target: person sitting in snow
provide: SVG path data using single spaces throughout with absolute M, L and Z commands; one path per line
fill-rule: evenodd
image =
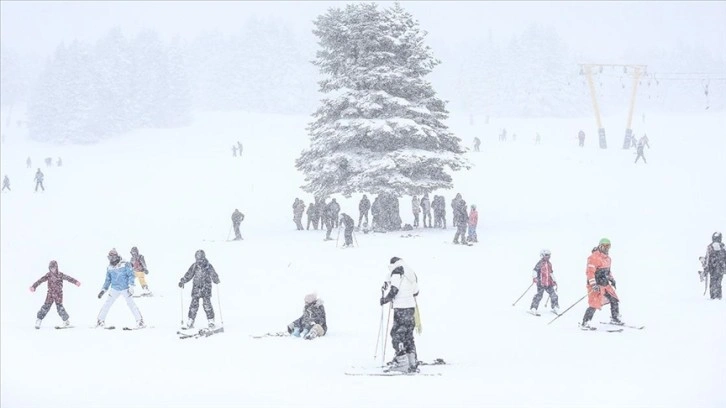
M 287 329 L 290 334 L 296 337 L 300 337 L 309 340 L 325 335 L 327 331 L 326 315 L 322 299 L 319 299 L 315 293 L 310 293 L 303 298 L 305 303 L 302 316 L 288 325 Z

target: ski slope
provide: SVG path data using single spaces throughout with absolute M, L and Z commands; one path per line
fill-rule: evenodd
M 400 238 L 409 232 L 356 234 L 359 248 L 340 250 L 334 241 L 323 242 L 324 231 L 295 231 L 291 206 L 296 196 L 309 203 L 313 197 L 299 190 L 303 180 L 293 162 L 308 141 L 304 130 L 309 117 L 236 113 L 199 113 L 193 125 L 183 129 L 138 131 L 94 146 L 52 146 L 27 141 L 22 130 L 6 127 L 0 169 L 11 178 L 13 192 L 2 192 L 0 219 L 0 395 L 2 407 L 298 407 L 622 407 L 725 407 L 726 302 L 706 300 L 696 272 L 712 232 L 726 229 L 724 174 L 726 116 L 722 112 L 683 117 L 649 115 L 649 122 L 635 127 L 638 138 L 647 131 L 652 149 L 645 151 L 649 163 L 633 165 L 634 151 L 622 151 L 621 117 L 607 118 L 609 150 L 597 149 L 593 119 L 494 119 L 486 126 L 483 119 L 453 116 L 449 126 L 470 148 L 475 134 L 482 139 L 481 153 L 468 153 L 473 169 L 455 174 L 455 189 L 446 192 L 448 230 L 416 229 L 413 238 Z M 380 320 L 380 287 L 391 256 L 402 257 L 419 275 L 423 335 L 415 336 L 420 360 L 445 359 L 451 365 L 433 368 L 441 377 L 351 377 L 343 374 L 351 365 L 371 366 Z M 619 333 L 581 332 L 577 327 L 587 305 L 584 300 L 553 324 L 542 300 L 539 318 L 526 313 L 534 291 L 530 291 L 514 308 L 512 303 L 531 282 L 530 274 L 542 248 L 551 249 L 562 311 L 585 294 L 585 260 L 601 236 L 609 238 L 623 321 L 648 327 Z M 146 321 L 155 328 L 129 332 L 90 329 L 103 302 L 96 297 L 104 281 L 107 252 L 114 246 L 127 261 L 131 247 L 137 245 L 149 265 L 148 284 L 157 297 L 135 299 Z M 179 340 L 175 333 L 188 309 L 190 285 L 181 294 L 176 284 L 192 262 L 195 250 L 203 248 L 222 279 L 211 300 L 226 333 L 202 339 Z M 46 271 L 49 260 L 57 259 L 61 271 L 82 281 L 80 287 L 64 284 L 64 304 L 76 329 L 53 330 L 61 321 L 53 307 L 38 331 L 32 325 L 45 296 L 45 283 L 33 294 L 27 288 Z M 325 302 L 330 332 L 313 342 L 291 338 L 252 339 L 250 335 L 282 330 L 301 313 L 304 295 L 315 290 Z M 471 247 L 453 246 L 450 201 L 457 192 L 479 209 L 478 245 Z M 33 175 L 45 156 L 63 157 L 64 167 L 44 168 L 46 192 L 33 193 Z M 135 323 L 124 302 L 117 301 L 105 321 L 118 327 Z M 226 242 L 235 207 L 244 213 L 243 242 Z M 356 219 L 359 196 L 336 199 Z M 499 143 L 496 137 L 503 127 L 519 136 L 516 142 Z M 400 198 L 403 223 L 412 223 L 409 197 Z M 230 147 L 239 139 L 244 145 L 243 158 L 233 158 Z M 588 133 L 585 148 L 577 148 L 576 132 L 582 128 Z M 608 305 L 592 321 L 609 320 Z M 33 169 L 24 167 L 27 155 L 33 157 Z M 533 144 L 536 131 L 542 135 L 542 144 Z M 200 307 L 198 325 L 206 322 Z

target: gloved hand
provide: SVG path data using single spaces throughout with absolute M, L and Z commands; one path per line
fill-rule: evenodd
M 218 279 L 215 281 L 213 282 L 216 284 L 220 284 L 220 280 Z
M 30 289 L 31 292 L 35 292 L 35 288 L 31 286 Z
M 300 328 L 298 327 L 294 327 L 292 334 L 292 336 L 299 337 L 300 337 Z
M 389 299 L 385 297 L 381 297 L 380 300 L 380 305 L 382 306 L 390 301 Z
M 105 292 L 105 290 L 101 290 L 98 295 L 98 298 L 101 299 Z
M 144 272 L 147 276 L 149 273 L 149 271 L 148 270 L 144 270 Z
M 382 292 L 386 292 L 384 291 L 387 290 L 389 286 L 389 282 L 384 282 L 383 286 L 381 288 Z
M 537 284 L 537 278 L 535 277 L 533 277 L 532 282 L 536 284 Z
M 128 292 L 130 296 L 133 296 L 134 291 L 134 287 L 133 286 L 129 286 L 127 289 Z
M 179 288 L 183 288 L 184 286 L 184 282 L 180 281 L 178 284 Z
M 600 291 L 600 286 L 596 284 L 592 286 L 592 291 L 595 292 L 599 293 Z
M 78 280 L 75 285 L 78 287 L 80 287 L 81 284 Z

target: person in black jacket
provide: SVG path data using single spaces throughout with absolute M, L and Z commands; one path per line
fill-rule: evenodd
M 359 210 L 360 214 L 359 217 L 358 226 L 360 229 L 362 220 L 365 216 L 367 226 L 369 224 L 368 211 L 369 211 L 371 207 L 371 203 L 370 201 L 365 194 L 364 194 L 360 202 L 359 203 Z
M 302 316 L 288 325 L 287 329 L 290 334 L 296 337 L 300 337 L 309 340 L 325 335 L 327 331 L 326 314 L 322 299 L 319 299 L 315 293 L 307 294 L 304 299 L 305 303 Z
M 342 247 L 348 247 L 353 246 L 353 236 L 352 236 L 355 225 L 354 220 L 350 216 L 345 213 L 341 214 L 340 222 L 345 227 L 344 231 L 345 243 Z
M 235 234 L 235 240 L 242 240 L 240 229 L 239 230 L 241 222 L 244 220 L 244 215 L 245 214 L 241 213 L 237 208 L 233 213 L 231 218 L 233 222 L 233 226 Z
M 204 251 L 200 249 L 195 252 L 195 262 L 191 265 L 186 273 L 180 280 L 178 286 L 183 289 L 185 283 L 193 279 L 193 285 L 191 295 L 192 299 L 189 307 L 187 329 L 193 328 L 195 319 L 199 306 L 200 299 L 203 299 L 203 307 L 207 317 L 209 328 L 214 328 L 215 324 L 214 319 L 215 316 L 211 301 L 212 291 L 212 282 L 219 285 L 220 281 L 218 275 L 211 263 L 208 262 Z
M 307 230 L 311 229 L 310 228 L 311 222 L 315 230 L 319 229 L 318 228 L 318 217 L 317 219 L 318 210 L 316 204 L 312 201 L 308 206 L 308 208 L 306 212 L 307 214 Z

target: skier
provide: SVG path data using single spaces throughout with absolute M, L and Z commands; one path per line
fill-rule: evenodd
M 243 156 L 242 155 L 243 149 L 242 143 L 238 141 L 237 142 L 237 148 L 239 157 Z
M 457 193 L 457 194 L 454 199 L 453 198 L 451 202 L 452 214 L 453 214 L 452 225 L 456 226 L 459 225 L 458 218 L 460 214 L 458 213 L 457 212 L 457 208 L 459 204 L 459 203 L 463 201 L 462 197 L 460 193 Z M 468 218 L 468 215 L 467 217 L 464 218 Z
M 648 141 L 645 135 L 644 137 L 640 139 L 637 145 L 637 155 L 634 163 L 638 162 L 639 158 L 643 157 L 642 158 L 645 164 L 647 164 L 646 158 L 644 156 L 644 147 L 647 145 L 649 149 Z
M 585 137 L 585 132 L 582 130 L 580 130 L 578 134 L 579 147 L 584 147 Z
M 723 276 L 726 272 L 726 248 L 722 242 L 722 234 L 719 232 L 715 232 L 712 236 L 712 242 L 707 248 L 705 263 L 705 268 L 704 272 L 710 275 L 710 299 L 722 299 L 722 280 Z
M 3 183 L 2 190 L 3 191 L 7 188 L 10 192 L 11 190 L 10 185 L 10 181 L 8 176 L 6 174 L 3 179 Z
M 314 202 L 311 202 L 308 206 L 308 208 L 306 212 L 307 216 L 307 230 L 311 229 L 310 228 L 311 223 L 313 224 L 314 230 L 318 230 L 317 208 Z
M 204 251 L 200 249 L 195 252 L 195 262 L 191 265 L 186 273 L 180 280 L 178 284 L 179 288 L 183 288 L 185 283 L 193 279 L 193 285 L 191 295 L 192 299 L 190 303 L 188 315 L 189 321 L 184 329 L 190 329 L 194 327 L 194 323 L 199 306 L 200 299 L 203 299 L 203 308 L 207 317 L 209 329 L 213 329 L 215 326 L 214 316 L 215 316 L 211 301 L 212 291 L 211 287 L 212 283 L 219 284 L 220 282 L 218 275 L 211 263 L 208 262 Z
M 325 241 L 332 240 L 331 235 L 333 228 L 337 221 L 335 218 L 336 216 L 334 201 L 332 201 L 325 205 L 324 216 L 324 221 L 326 228 L 326 236 Z
M 611 259 L 609 256 L 609 251 L 611 244 L 607 238 L 602 238 L 599 242 L 597 249 L 588 256 L 586 274 L 587 278 L 588 302 L 589 306 L 585 312 L 581 326 L 585 331 L 594 329 L 588 324 L 594 315 L 595 311 L 600 309 L 605 304 L 610 303 L 611 307 L 611 324 L 623 325 L 619 318 L 619 299 L 615 291 L 615 281 L 611 273 Z
M 107 268 L 105 281 L 102 289 L 97 296 L 100 300 L 108 290 L 108 294 L 98 316 L 96 327 L 104 327 L 106 317 L 110 308 L 119 296 L 125 298 L 128 307 L 136 320 L 138 329 L 146 327 L 141 314 L 133 299 L 134 285 L 135 278 L 131 264 L 122 260 L 117 252 L 114 248 L 109 251 L 108 256 L 109 264 Z
M 472 203 L 470 213 L 468 219 L 468 231 L 467 242 L 473 242 L 477 243 L 478 241 L 477 232 L 476 232 L 478 221 L 478 212 L 475 204 Z
M 327 331 L 326 314 L 322 299 L 318 298 L 316 293 L 311 293 L 304 297 L 305 304 L 303 309 L 303 313 L 301 317 L 295 320 L 287 326 L 288 333 L 296 337 L 300 337 L 309 340 L 325 335 Z
M 149 290 L 146 280 L 146 276 L 149 272 L 146 265 L 144 256 L 140 254 L 138 249 L 135 245 L 130 251 L 131 257 L 129 262 L 132 266 L 134 273 L 135 277 L 138 278 L 141 285 L 142 291 L 142 295 L 150 295 L 151 293 Z
M 44 191 L 43 181 L 44 179 L 44 175 L 41 170 L 39 167 L 35 175 L 34 180 L 36 183 L 35 188 L 35 192 L 37 192 L 39 187 Z
M 539 145 L 541 142 L 541 137 L 539 133 L 540 132 L 536 132 L 535 143 L 537 145 Z
M 27 157 L 26 162 L 26 166 L 27 168 L 31 168 L 32 166 L 32 162 L 30 157 Z
M 420 204 L 422 209 L 423 219 L 424 228 L 431 228 L 431 204 L 429 199 L 428 192 L 425 192 Z M 428 225 L 425 223 L 428 218 Z
M 330 204 L 331 206 L 331 210 L 332 212 L 330 214 L 332 218 L 330 218 L 332 223 L 333 223 L 333 227 L 337 228 L 339 225 L 339 218 L 340 206 L 336 200 L 337 199 L 333 198 Z
M 461 240 L 461 244 L 468 245 L 466 239 L 466 233 L 468 222 L 468 218 L 466 207 L 466 203 L 459 195 L 459 199 L 456 206 L 453 211 L 454 212 L 455 226 L 458 227 L 454 237 L 453 244 L 459 244 L 459 237 Z
M 46 159 L 44 160 L 47 167 L 51 167 L 52 165 L 52 158 L 50 157 L 46 157 L 48 158 L 44 158 Z
M 241 222 L 244 220 L 244 214 L 242 213 L 237 209 L 236 208 L 231 217 L 233 224 L 233 228 L 235 233 L 235 237 L 234 240 L 242 240 L 240 229 L 239 230 Z
M 47 293 L 45 302 L 37 314 L 37 319 L 34 328 L 39 329 L 42 321 L 54 303 L 56 304 L 57 311 L 63 321 L 62 327 L 70 327 L 69 316 L 63 305 L 63 280 L 66 280 L 77 286 L 80 286 L 80 282 L 73 278 L 59 271 L 57 261 L 51 260 L 49 264 L 49 272 L 44 275 L 34 283 L 30 288 L 30 292 L 35 292 L 36 288 L 43 282 L 47 282 Z
M 370 201 L 365 194 L 364 194 L 362 198 L 359 203 L 359 214 L 360 212 L 358 226 L 360 229 L 362 220 L 365 216 L 366 224 L 366 226 L 369 222 L 368 212 L 369 212 L 371 206 L 371 202 Z
M 348 215 L 342 212 L 340 222 L 345 227 L 344 231 L 345 243 L 342 247 L 353 247 L 353 236 L 352 236 L 355 225 L 354 220 Z
M 233 157 L 237 157 L 237 146 L 235 145 L 233 145 L 232 149 L 233 153 Z
M 481 141 L 479 138 L 475 136 L 474 139 L 474 150 L 475 152 L 479 152 L 480 151 L 480 147 Z
M 61 157 L 58 157 L 56 165 L 58 166 L 56 167 L 62 167 L 62 162 L 63 164 Z
M 557 284 L 554 275 L 552 265 L 550 261 L 551 251 L 547 249 L 543 249 L 540 253 L 540 259 L 533 268 L 533 281 L 537 286 L 537 292 L 532 300 L 530 309 L 530 313 L 536 315 L 538 314 L 537 309 L 545 291 L 545 289 L 551 298 L 552 312 L 559 315 L 559 309 L 557 291 L 556 293 Z
M 413 332 L 417 322 L 415 317 L 417 304 L 416 299 L 419 293 L 418 281 L 416 273 L 398 257 L 392 257 L 389 264 L 389 272 L 382 288 L 382 292 L 388 290 L 388 294 L 380 298 L 380 306 L 392 302 L 394 313 L 393 327 L 390 333 L 393 347 L 396 353 L 389 370 L 407 372 L 417 372 L 417 356 Z
M 295 198 L 293 205 L 293 221 L 295 222 L 297 230 L 305 230 L 301 222 L 303 214 L 305 210 L 305 206 L 304 201 L 300 200 L 299 198 Z
M 412 210 L 414 217 L 414 222 L 413 226 L 415 227 L 419 227 L 419 216 L 421 209 L 419 203 L 420 202 L 417 196 L 413 196 L 412 201 Z
M 379 231 L 382 227 L 382 219 L 381 214 L 382 212 L 380 195 L 375 197 L 371 207 L 372 225 L 372 229 L 375 231 Z

